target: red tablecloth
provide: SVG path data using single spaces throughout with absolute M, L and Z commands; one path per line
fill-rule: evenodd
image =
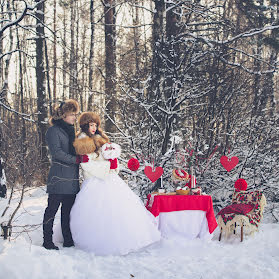
M 207 195 L 158 195 L 154 196 L 153 202 L 151 205 L 151 195 L 148 195 L 148 199 L 146 207 L 156 218 L 161 212 L 168 212 L 186 210 L 199 210 L 206 211 L 206 216 L 208 223 L 209 232 L 210 234 L 217 228 L 217 223 L 215 217 L 213 208 L 213 204 L 211 196 Z

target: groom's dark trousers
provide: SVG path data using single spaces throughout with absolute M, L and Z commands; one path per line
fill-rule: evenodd
M 75 200 L 76 196 L 77 195 L 71 194 L 49 194 L 48 199 L 48 205 L 45 211 L 43 222 L 43 226 L 44 242 L 48 243 L 53 241 L 52 240 L 53 230 L 53 225 L 54 219 L 60 205 L 61 204 L 62 204 L 61 211 L 61 222 L 62 232 L 64 239 L 64 243 L 70 243 L 73 241 L 72 236 L 70 229 L 70 212 Z

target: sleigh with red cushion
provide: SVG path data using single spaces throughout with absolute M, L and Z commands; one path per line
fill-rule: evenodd
M 223 209 L 218 213 L 218 217 L 217 221 L 220 228 L 219 242 L 221 239 L 223 231 L 227 236 L 236 232 L 236 229 L 239 225 L 241 229 L 241 241 L 243 241 L 243 237 L 244 229 L 245 227 L 245 233 L 249 234 L 253 233 L 258 230 L 259 225 L 263 217 L 263 211 L 266 204 L 266 200 L 264 195 L 261 190 L 257 190 L 249 192 L 247 191 L 238 191 L 236 189 L 232 197 L 232 204 Z

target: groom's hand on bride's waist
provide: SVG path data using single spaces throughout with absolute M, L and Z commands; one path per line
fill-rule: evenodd
M 76 162 L 77 164 L 81 163 L 85 163 L 89 161 L 89 159 L 88 155 L 78 155 L 76 158 Z
M 110 163 L 110 169 L 117 169 L 118 163 L 118 162 L 117 158 L 113 159 L 109 159 Z

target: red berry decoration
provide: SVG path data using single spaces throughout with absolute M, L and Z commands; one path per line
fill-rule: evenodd
M 140 166 L 139 161 L 135 158 L 131 158 L 128 162 L 127 164 L 128 168 L 132 171 L 134 171 L 138 170 L 139 166 Z
M 235 182 L 235 189 L 238 191 L 246 191 L 247 187 L 247 182 L 245 181 L 246 180 L 241 178 L 239 179 Z

